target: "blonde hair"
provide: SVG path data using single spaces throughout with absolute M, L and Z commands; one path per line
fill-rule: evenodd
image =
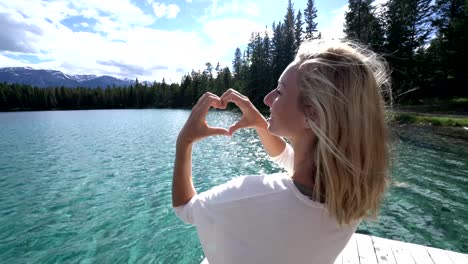
M 388 96 L 391 102 L 390 82 L 386 63 L 376 54 L 357 44 L 347 41 L 313 41 L 303 43 L 300 47 L 293 63 L 298 66 L 298 85 L 300 92 L 299 100 L 306 116 L 308 125 L 316 138 L 313 159 L 315 165 L 314 192 L 314 199 L 324 199 L 329 212 L 341 224 L 366 217 L 376 217 L 388 180 L 389 155 L 387 130 L 384 112 L 385 108 L 384 96 Z

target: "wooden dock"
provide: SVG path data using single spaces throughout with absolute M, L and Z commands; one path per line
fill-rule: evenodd
M 345 248 L 337 258 L 334 264 L 422 264 L 468 264 L 468 254 L 461 253 L 425 246 L 366 235 L 355 233 Z

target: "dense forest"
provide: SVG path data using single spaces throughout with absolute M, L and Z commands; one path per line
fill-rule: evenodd
M 292 60 L 299 45 L 306 40 L 322 38 L 316 24 L 317 10 L 314 0 L 308 0 L 305 9 L 296 11 L 294 5 L 289 1 L 283 21 L 273 22 L 271 27 L 272 37 L 268 33 L 268 28 L 263 32 L 253 32 L 245 50 L 235 49 L 232 67 L 220 67 L 219 62 L 215 68 L 210 62 L 206 62 L 206 69 L 192 72 L 183 76 L 180 83 L 168 84 L 164 81 L 151 84 L 135 82 L 131 87 L 75 88 L 58 87 L 40 88 L 25 85 L 0 83 L 0 110 L 93 109 L 126 108 L 190 108 L 204 92 L 209 91 L 219 95 L 231 87 L 238 90 L 248 96 L 256 106 L 263 108 L 262 97 L 274 88 L 281 73 Z M 381 54 L 388 62 L 392 70 L 392 87 L 396 103 L 417 103 L 418 99 L 464 97 L 468 96 L 466 85 L 468 78 L 465 64 L 468 60 L 466 50 L 468 46 L 468 0 L 389 0 L 383 5 L 376 5 L 373 0 L 349 0 L 349 8 L 345 15 L 344 33 L 346 38 L 366 45 Z

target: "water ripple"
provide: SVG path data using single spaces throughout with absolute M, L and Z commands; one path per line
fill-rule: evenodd
M 203 253 L 194 228 L 184 224 L 173 215 L 171 204 L 171 186 L 176 137 L 190 112 L 185 110 L 113 110 L 109 111 L 85 111 L 0 113 L 0 259 L 6 263 L 198 263 L 203 259 Z M 378 222 L 365 221 L 359 228 L 360 232 L 468 253 L 466 235 L 468 231 L 468 156 L 467 136 L 460 130 L 435 129 L 430 127 L 399 127 L 395 137 L 396 163 L 393 169 L 393 184 L 386 196 Z M 199 193 L 239 175 L 281 172 L 278 167 L 270 162 L 253 130 L 245 129 L 237 132 L 231 137 L 212 137 L 195 144 L 193 159 L 193 181 Z M 241 117 L 239 112 L 211 111 L 206 119 L 210 125 L 228 127 Z

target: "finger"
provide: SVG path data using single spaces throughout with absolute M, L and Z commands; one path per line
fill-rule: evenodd
M 221 100 L 218 96 L 215 96 L 210 98 L 214 98 L 215 100 L 211 102 L 211 106 L 215 108 L 221 109 L 225 109 L 226 107 L 227 106 L 223 104 Z
M 190 116 L 196 119 L 205 118 L 207 114 L 210 107 L 211 107 L 210 104 L 209 97 L 211 97 L 211 95 L 207 94 L 203 94 L 199 99 L 197 103 L 193 108 Z
M 244 97 L 246 96 L 242 94 L 238 91 L 234 89 L 230 88 L 227 90 L 227 92 L 232 93 L 234 93 L 242 97 Z
M 209 127 L 208 130 L 208 136 L 221 135 L 229 135 L 229 131 L 227 129 L 218 127 Z
M 227 106 L 228 102 L 227 101 L 223 101 L 220 97 L 219 104 L 216 108 L 221 109 L 225 109 Z
M 224 98 L 228 97 L 227 96 L 231 94 L 234 90 L 233 89 L 229 89 L 225 92 L 224 92 L 220 98 L 223 106 L 226 107 L 228 106 L 226 105 L 230 102 Z
M 246 101 L 242 96 L 236 93 L 231 93 L 222 98 L 221 97 L 221 101 L 227 105 L 228 102 L 232 102 L 237 105 L 237 106 L 241 108 L 245 103 Z
M 214 94 L 210 92 L 207 92 L 205 93 L 201 96 L 200 96 L 199 100 L 198 100 L 196 105 L 201 104 L 202 101 L 206 100 L 207 97 L 216 97 L 220 98 Z
M 232 136 L 234 132 L 242 128 L 248 127 L 244 124 L 243 120 L 242 120 L 238 122 L 237 122 L 231 126 L 230 126 L 228 130 L 229 134 L 230 135 Z
M 199 105 L 204 99 L 205 101 L 205 98 L 209 95 L 206 93 L 201 96 L 199 98 L 195 106 Z
M 230 96 L 235 96 L 240 98 L 246 101 L 248 98 L 237 91 L 231 88 L 230 88 L 220 97 L 223 104 L 224 105 L 226 105 L 231 101 L 227 100 Z
M 213 96 L 218 97 L 218 96 L 210 92 L 206 92 L 205 94 L 211 96 Z
M 221 97 L 222 98 L 231 93 L 235 91 L 234 89 L 230 88 L 224 92 Z
M 234 94 L 240 97 L 241 98 L 246 99 L 248 98 L 237 91 L 231 88 L 229 89 L 224 93 L 223 94 L 220 98 L 222 99 L 232 94 Z
M 205 117 L 211 107 L 215 107 L 218 108 L 222 105 L 221 104 L 220 98 L 214 95 L 207 95 L 205 99 L 200 103 L 200 110 L 202 113 Z

